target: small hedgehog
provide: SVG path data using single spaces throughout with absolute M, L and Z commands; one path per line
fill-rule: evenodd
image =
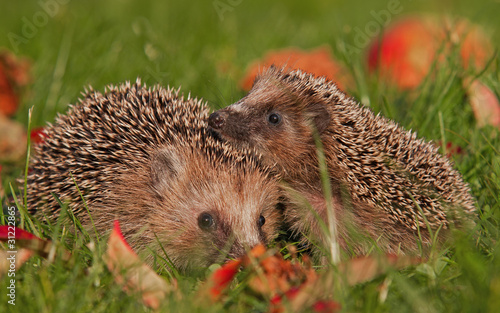
M 49 125 L 45 131 L 48 138 L 35 147 L 36 153 L 30 164 L 28 179 L 28 208 L 32 211 L 55 216 L 61 207 L 50 193 L 55 193 L 80 219 L 88 228 L 93 227 L 78 190 L 82 193 L 98 232 L 103 233 L 111 229 L 113 220 L 120 220 L 124 237 L 137 250 L 144 251 L 147 246 L 164 257 L 163 248 L 169 258 L 180 271 L 190 271 L 206 267 L 214 262 L 243 255 L 251 246 L 272 241 L 282 218 L 278 209 L 280 192 L 276 177 L 267 169 L 259 165 L 260 159 L 249 152 L 236 150 L 214 138 L 207 130 L 208 108 L 200 100 L 182 97 L 177 90 L 160 88 L 147 89 L 138 82 L 133 85 L 127 83 L 118 87 L 111 86 L 104 94 L 90 90 L 79 104 L 72 106 L 67 114 L 58 116 L 54 125 Z M 147 261 L 153 261 L 150 254 Z
M 357 254 L 367 253 L 374 240 L 383 251 L 391 252 L 412 253 L 418 251 L 419 235 L 424 245 L 430 245 L 432 240 L 426 224 L 434 231 L 440 228 L 440 242 L 451 225 L 458 226 L 471 219 L 475 209 L 469 188 L 447 159 L 438 153 L 438 149 L 432 144 L 416 138 L 416 134 L 403 129 L 393 122 L 360 105 L 341 91 L 332 83 L 297 70 L 293 71 L 271 67 L 256 80 L 249 94 L 239 101 L 210 115 L 208 124 L 222 138 L 241 148 L 251 147 L 263 155 L 264 163 L 275 167 L 294 194 L 298 193 L 300 197 L 290 196 L 285 216 L 292 230 L 326 246 L 329 242 L 316 216 L 327 222 L 326 205 L 319 172 L 317 149 L 313 135 L 316 131 L 322 143 L 330 180 L 333 206 L 337 223 L 339 245 L 345 250 Z M 360 231 L 369 240 L 364 242 L 355 236 Z M 313 211 L 305 209 L 304 200 L 311 207 Z

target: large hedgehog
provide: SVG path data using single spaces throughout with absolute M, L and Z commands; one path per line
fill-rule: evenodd
M 318 240 L 328 247 L 329 241 L 317 216 L 326 222 L 328 218 L 327 209 L 319 173 L 317 149 L 313 134 L 317 131 L 323 147 L 331 185 L 332 199 L 341 247 L 355 253 L 364 253 L 373 245 L 355 236 L 359 231 L 385 251 L 398 252 L 416 252 L 420 236 L 425 247 L 431 243 L 428 227 L 434 232 L 440 229 L 440 241 L 452 224 L 456 226 L 464 224 L 475 210 L 469 189 L 459 174 L 433 144 L 417 139 L 416 134 L 403 129 L 393 122 L 360 105 L 330 82 L 296 70 L 292 71 L 272 67 L 257 78 L 250 93 L 239 101 L 212 114 L 209 119 L 209 125 L 224 139 L 241 148 L 251 147 L 263 155 L 265 162 L 269 165 L 274 164 L 291 190 L 286 218 L 295 232 L 303 233 L 311 240 Z
M 278 182 L 269 170 L 260 166 L 258 158 L 245 151 L 238 151 L 212 137 L 207 130 L 208 109 L 201 101 L 180 95 L 178 90 L 160 88 L 147 89 L 138 82 L 133 85 L 127 83 L 118 87 L 111 86 L 104 94 L 90 90 L 79 104 L 72 106 L 67 114 L 58 116 L 54 124 L 45 129 L 46 137 L 43 143 L 35 147 L 36 153 L 30 164 L 28 179 L 28 207 L 31 211 L 56 216 L 60 208 L 52 192 L 68 205 L 88 227 L 91 223 L 78 190 L 82 192 L 97 230 L 101 233 L 111 229 L 113 220 L 119 220 L 126 238 L 138 251 L 148 246 L 163 256 L 162 247 L 174 265 L 181 270 L 190 270 L 244 254 L 246 249 L 260 243 L 267 243 L 274 237 L 281 218 L 276 208 L 279 197 Z

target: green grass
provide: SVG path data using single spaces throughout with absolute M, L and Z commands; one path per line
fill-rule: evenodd
M 18 54 L 30 57 L 33 63 L 33 83 L 26 89 L 22 105 L 15 119 L 28 126 L 28 110 L 33 105 L 32 128 L 53 120 L 57 112 L 65 112 L 68 103 L 75 103 L 84 87 L 90 85 L 101 91 L 106 85 L 140 77 L 148 84 L 182 86 L 183 93 L 204 98 L 214 108 L 226 106 L 244 95 L 237 85 L 249 63 L 269 50 L 292 46 L 309 49 L 322 45 L 328 45 L 335 56 L 349 68 L 355 78 L 355 84 L 348 92 L 379 112 L 418 132 L 419 136 L 436 141 L 445 139 L 463 148 L 464 153 L 453 157 L 455 164 L 471 187 L 478 206 L 478 236 L 458 235 L 451 252 L 439 251 L 441 256 L 415 268 L 391 272 L 375 281 L 334 291 L 345 312 L 497 312 L 500 308 L 500 227 L 500 133 L 492 127 L 477 128 L 461 82 L 466 72 L 457 65 L 456 55 L 450 55 L 437 65 L 435 79 L 424 82 L 415 97 L 395 91 L 367 74 L 365 52 L 346 54 L 344 46 L 353 42 L 353 29 L 373 20 L 370 12 L 386 9 L 388 1 L 319 1 L 313 4 L 296 0 L 283 2 L 243 1 L 224 13 L 221 20 L 211 1 L 196 2 L 168 1 L 163 2 L 122 0 L 108 1 L 69 1 L 30 38 L 18 46 Z M 5 296 L 9 282 L 5 277 L 0 282 L 0 312 L 149 312 L 135 297 L 125 294 L 107 270 L 101 258 L 106 242 L 95 242 L 84 232 L 71 233 L 75 225 L 56 224 L 45 227 L 45 233 L 59 244 L 52 261 L 35 257 L 16 272 L 16 306 L 9 305 Z M 403 12 L 393 18 L 417 12 L 450 13 L 464 16 L 486 28 L 497 48 L 500 41 L 500 3 L 493 1 L 401 1 Z M 199 279 L 191 277 L 182 277 L 178 284 L 184 299 L 167 299 L 163 307 L 166 311 L 185 312 L 258 312 L 267 310 L 265 301 L 234 289 L 231 301 L 211 307 L 201 306 L 195 292 Z M 37 1 L 11 1 L 0 9 L 0 46 L 13 50 L 8 34 L 21 35 L 25 19 L 31 20 L 41 9 Z M 495 57 L 486 71 L 475 72 L 500 96 L 499 59 Z M 21 162 L 13 164 L 3 164 L 2 179 L 5 187 L 23 172 L 25 164 Z M 378 286 L 384 281 L 390 282 L 387 298 L 381 302 Z M 39 222 L 25 219 L 24 226 L 28 229 L 40 229 Z M 69 263 L 62 260 L 62 247 L 73 252 Z

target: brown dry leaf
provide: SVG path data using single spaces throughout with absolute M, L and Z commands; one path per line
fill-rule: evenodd
M 0 165 L 0 198 L 3 198 L 5 194 L 2 183 L 1 173 L 2 171 L 2 165 Z
M 263 252 L 259 255 L 252 254 L 244 263 L 246 266 L 253 265 L 255 270 L 258 274 L 253 277 L 249 282 L 249 286 L 256 292 L 272 296 L 283 294 L 287 292 L 294 287 L 300 286 L 306 282 L 311 283 L 317 281 L 317 274 L 312 268 L 311 264 L 306 256 L 303 257 L 304 264 L 284 260 L 281 254 L 277 253 L 273 255 L 265 255 Z M 252 259 L 260 259 L 257 265 Z
M 19 123 L 15 121 L 9 119 L 1 113 L 0 116 L 0 161 L 5 162 L 13 162 L 18 161 L 22 159 L 26 151 L 26 133 L 24 127 Z
M 24 248 L 15 249 L 15 253 L 8 252 L 7 250 L 0 250 L 0 280 L 4 274 L 13 272 L 17 270 L 30 258 L 36 254 L 32 250 Z
M 6 50 L 0 51 L 0 113 L 9 116 L 13 115 L 16 112 L 19 105 L 19 88 L 29 83 L 31 79 L 29 74 L 30 64 L 26 59 L 19 59 L 11 53 Z
M 125 240 L 121 232 L 118 221 L 115 221 L 114 228 L 108 240 L 108 248 L 104 257 L 108 268 L 114 276 L 116 282 L 124 285 L 124 290 L 130 293 L 139 293 L 142 297 L 143 303 L 150 308 L 157 309 L 168 294 L 176 290 L 175 281 L 171 286 L 162 278 L 155 273 L 150 267 L 143 263 Z
M 300 69 L 306 72 L 312 73 L 318 76 L 322 76 L 334 82 L 342 89 L 351 84 L 351 78 L 347 71 L 331 57 L 330 50 L 326 47 L 320 47 L 312 51 L 308 52 L 293 47 L 281 50 L 268 52 L 261 60 L 256 61 L 250 65 L 244 77 L 240 83 L 241 88 L 245 90 L 250 90 L 257 75 L 265 69 L 273 65 L 280 67 L 286 66 L 291 69 Z
M 468 90 L 469 100 L 476 119 L 479 127 L 482 127 L 486 125 L 492 125 L 500 128 L 500 104 L 499 100 L 494 92 L 488 87 L 476 79 L 469 87 Z
M 349 285 L 353 285 L 369 281 L 385 273 L 391 269 L 401 269 L 410 266 L 422 263 L 422 259 L 414 257 L 390 254 L 385 255 L 371 256 L 358 257 L 342 263 L 339 266 L 339 271 L 345 278 Z

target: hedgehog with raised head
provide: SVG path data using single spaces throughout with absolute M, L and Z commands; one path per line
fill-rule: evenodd
M 168 257 L 179 270 L 186 271 L 206 267 L 214 262 L 243 255 L 253 245 L 269 243 L 276 235 L 281 218 L 277 209 L 280 193 L 277 177 L 268 169 L 260 165 L 260 159 L 249 151 L 237 150 L 213 137 L 207 130 L 208 109 L 202 101 L 180 95 L 179 90 L 142 87 L 139 79 L 135 85 L 127 83 L 116 87 L 110 86 L 104 94 L 90 90 L 78 104 L 71 107 L 66 115 L 59 115 L 54 124 L 45 129 L 46 139 L 35 147 L 36 153 L 30 164 L 27 189 L 29 211 L 57 217 L 60 207 L 52 192 L 73 211 L 88 228 L 92 222 L 84 207 L 80 192 L 89 208 L 91 217 L 99 233 L 104 233 L 112 228 L 113 219 L 119 220 L 125 237 L 134 248 L 142 252 L 148 246 L 163 256 L 163 248 Z
M 316 132 L 323 148 L 330 180 L 333 208 L 337 222 L 338 242 L 343 249 L 358 254 L 367 253 L 375 240 L 382 251 L 409 253 L 418 252 L 420 238 L 424 246 L 430 245 L 432 241 L 428 227 L 433 232 L 439 230 L 439 241 L 444 241 L 448 228 L 468 224 L 476 210 L 467 185 L 448 159 L 441 155 L 433 144 L 417 138 L 416 134 L 405 130 L 394 122 L 374 113 L 345 94 L 333 83 L 298 70 L 292 71 L 271 67 L 257 78 L 250 92 L 239 101 L 210 115 L 208 124 L 221 138 L 240 148 L 253 148 L 263 156 L 265 164 L 272 166 L 280 173 L 290 190 L 285 216 L 291 229 L 323 247 L 329 246 L 329 241 L 319 220 L 327 221 L 327 206 L 321 181 L 314 133 Z M 370 240 L 360 240 L 355 234 L 359 233 Z

